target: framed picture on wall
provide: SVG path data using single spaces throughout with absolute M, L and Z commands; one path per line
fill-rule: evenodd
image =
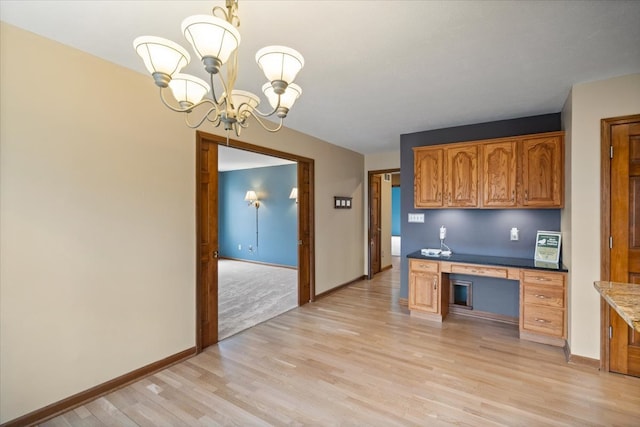
M 561 233 L 553 231 L 537 231 L 534 259 L 535 261 L 539 261 L 553 263 L 558 263 L 559 261 L 561 244 Z

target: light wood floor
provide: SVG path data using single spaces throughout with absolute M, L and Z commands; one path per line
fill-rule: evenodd
M 188 360 L 49 421 L 45 426 L 90 425 L 141 425 L 145 426 L 212 425 L 259 426 L 263 425 L 470 426 L 586 426 L 601 425 L 640 426 L 640 378 L 603 373 L 590 368 L 567 365 L 561 349 L 519 340 L 516 326 L 452 316 L 440 327 L 410 316 L 398 303 L 399 272 L 395 269 L 340 290 L 316 302 L 293 310 L 232 337 Z

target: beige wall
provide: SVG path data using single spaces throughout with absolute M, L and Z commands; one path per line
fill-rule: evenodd
M 398 151 L 392 151 L 365 155 L 365 171 L 363 177 L 365 185 L 364 210 L 362 220 L 364 237 L 368 236 L 369 219 L 368 216 L 368 198 L 366 196 L 368 181 L 368 172 L 381 170 L 400 169 L 400 150 L 398 147 Z M 365 237 L 363 244 L 364 262 L 364 274 L 367 275 L 369 266 L 368 263 L 368 257 L 369 243 Z M 391 209 L 391 196 L 389 193 L 389 213 Z M 391 248 L 389 243 L 388 253 L 390 254 Z M 383 268 L 388 264 L 382 263 Z M 390 235 L 390 224 L 389 226 L 389 237 Z M 388 221 L 391 221 L 390 216 Z
M 599 327 L 599 297 L 592 284 L 600 277 L 600 119 L 640 113 L 640 73 L 600 81 L 578 84 L 573 87 L 564 109 L 563 116 L 567 137 L 567 179 L 569 183 L 566 195 L 566 207 L 562 214 L 562 226 L 565 263 L 570 270 L 570 346 L 573 354 L 596 359 L 600 358 Z
M 195 132 L 185 127 L 182 118 L 161 105 L 151 78 L 2 23 L 0 27 L 0 256 L 0 422 L 5 422 L 195 345 Z M 315 159 L 316 201 L 316 291 L 321 292 L 359 277 L 362 272 L 364 156 L 290 130 L 271 135 L 254 127 L 240 139 Z M 352 195 L 353 210 L 333 210 L 333 195 Z

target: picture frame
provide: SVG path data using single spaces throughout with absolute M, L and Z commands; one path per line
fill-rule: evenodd
M 562 238 L 561 232 L 553 231 L 537 231 L 536 238 L 536 243 L 534 256 L 534 260 L 537 262 L 552 263 L 557 264 L 560 259 L 561 242 Z

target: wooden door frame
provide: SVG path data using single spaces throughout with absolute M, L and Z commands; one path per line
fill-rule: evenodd
M 309 198 L 299 198 L 301 205 L 298 206 L 298 231 L 303 221 L 308 221 L 309 235 L 308 239 L 309 253 L 308 264 L 309 268 L 304 271 L 299 267 L 302 263 L 298 259 L 298 306 L 303 305 L 315 299 L 315 258 L 314 195 L 314 160 L 309 158 L 264 147 L 200 131 L 196 131 L 196 181 L 195 185 L 196 195 L 196 256 L 198 252 L 198 244 L 201 232 L 199 225 L 198 216 L 200 209 L 200 177 L 198 165 L 200 160 L 200 152 L 203 144 L 216 144 L 251 152 L 280 158 L 300 163 L 305 163 L 308 167 Z M 204 303 L 201 296 L 204 283 L 201 279 L 200 268 L 200 263 L 196 262 L 196 349 L 198 353 L 203 351 L 203 332 L 201 322 Z M 308 289 L 302 287 L 302 283 L 309 283 Z M 308 213 L 306 217 L 302 217 L 304 211 Z M 299 167 L 297 177 L 300 182 Z M 306 276 L 304 281 L 302 275 Z M 218 315 L 216 308 L 216 316 Z
M 372 236 L 372 230 L 370 218 L 371 218 L 372 208 L 371 204 L 372 196 L 372 179 L 374 175 L 389 173 L 397 173 L 402 170 L 399 168 L 391 168 L 393 169 L 388 169 L 368 171 L 367 190 L 367 201 L 368 205 L 367 212 L 367 230 L 368 230 L 366 243 L 367 247 L 367 257 L 368 261 L 367 278 L 369 280 L 373 279 L 373 275 L 371 261 L 371 247 L 370 243 Z
M 611 118 L 601 119 L 601 231 L 601 245 L 600 249 L 601 257 L 601 269 L 600 280 L 605 281 L 610 281 L 610 272 L 611 262 L 609 240 L 611 233 L 611 150 L 612 143 L 611 138 L 611 131 L 613 126 L 640 121 L 640 114 L 632 115 Z M 601 320 L 600 343 L 600 370 L 610 372 L 610 354 L 609 350 L 610 344 L 608 329 L 610 322 L 609 305 L 600 297 L 600 316 Z

